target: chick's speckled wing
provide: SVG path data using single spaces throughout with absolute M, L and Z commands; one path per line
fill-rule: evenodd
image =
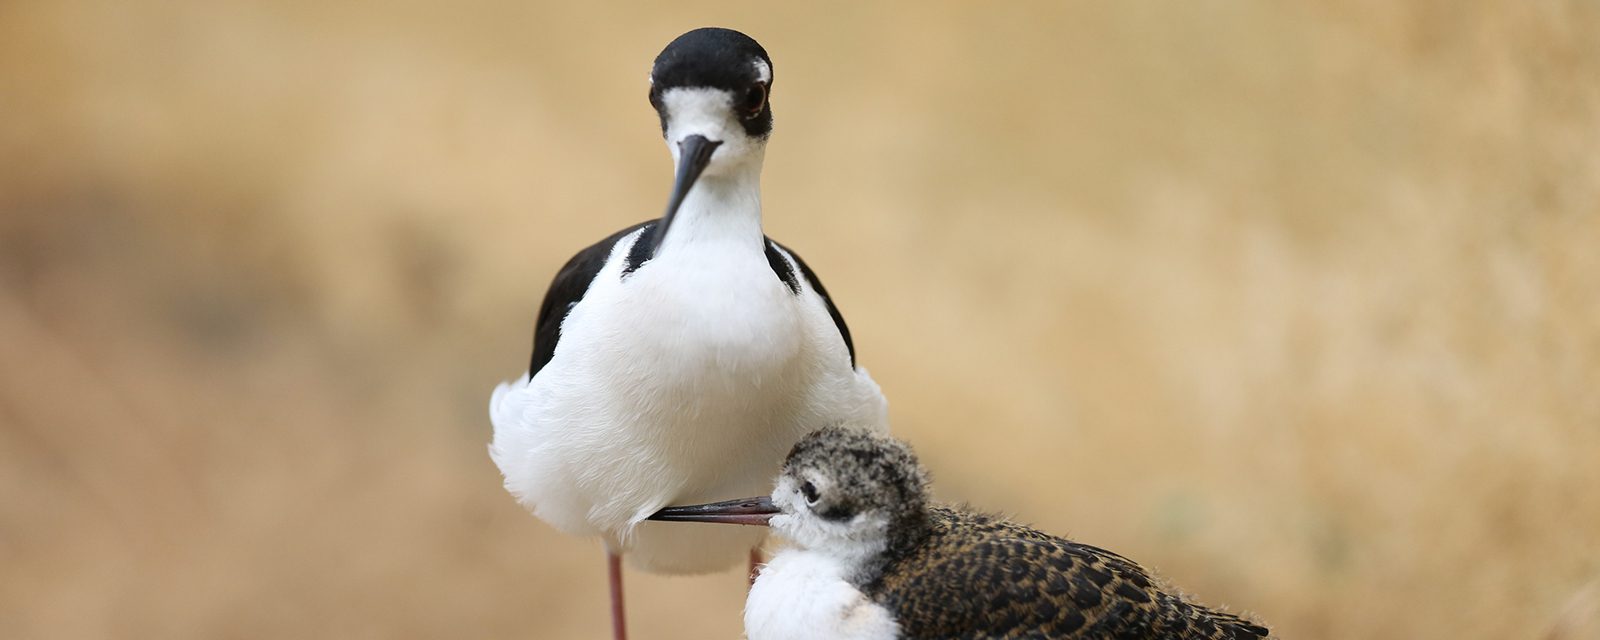
M 1268 637 L 1268 630 L 1233 615 L 1211 610 L 1165 592 L 1140 566 L 1112 552 L 1062 539 L 989 516 L 939 507 L 933 510 L 933 535 L 909 555 L 891 560 L 897 567 L 868 589 L 873 597 L 895 612 L 905 638 L 1212 639 L 1251 640 Z

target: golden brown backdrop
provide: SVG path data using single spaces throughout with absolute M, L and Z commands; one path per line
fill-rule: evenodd
M 535 306 L 553 272 L 577 247 L 661 210 L 671 166 L 644 94 L 651 57 L 678 32 L 711 23 L 760 38 L 775 58 L 777 127 L 766 164 L 767 227 L 821 271 L 891 402 L 895 430 L 919 447 L 944 499 L 971 501 L 1143 560 L 1205 600 L 1254 611 L 1288 638 L 1594 638 L 1600 587 L 1600 6 L 1583 0 L 1128 3 L 678 3 L 632 7 L 477 0 L 458 2 L 0 1 L 0 636 L 8 638 L 595 638 L 607 632 L 601 550 L 532 520 L 503 492 L 486 452 L 488 390 L 525 366 Z M 696 578 L 628 577 L 637 638 L 736 638 L 743 580 L 734 573 Z

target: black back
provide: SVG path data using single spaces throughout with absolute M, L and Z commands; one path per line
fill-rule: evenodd
M 578 252 L 558 271 L 545 295 L 536 320 L 533 350 L 528 372 L 530 380 L 552 359 L 561 336 L 560 326 L 568 314 L 582 299 L 611 254 L 618 241 L 643 227 L 643 231 L 630 249 L 621 273 L 624 279 L 653 258 L 650 249 L 658 220 L 649 220 L 625 228 Z M 855 351 L 850 333 L 841 314 L 816 275 L 796 253 L 766 237 L 765 251 L 769 266 L 777 277 L 797 296 L 802 292 L 794 271 L 779 250 L 792 257 L 809 286 L 821 296 L 848 350 L 852 367 L 856 365 Z

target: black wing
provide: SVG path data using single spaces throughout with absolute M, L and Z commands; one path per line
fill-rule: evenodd
M 1065 540 L 987 516 L 946 511 L 935 516 L 943 521 L 919 550 L 903 558 L 867 591 L 893 611 L 905 638 L 1024 638 L 1149 640 L 1254 640 L 1268 636 L 1268 630 L 1241 618 L 1194 604 L 1164 590 L 1137 564 L 1109 551 Z
M 540 308 L 535 327 L 532 355 L 528 373 L 530 379 L 552 359 L 560 336 L 560 328 L 563 321 L 572 308 L 583 298 L 592 282 L 604 265 L 616 243 L 625 236 L 654 222 L 650 220 L 636 224 L 615 233 L 575 254 L 557 273 L 547 291 Z
M 841 314 L 818 277 L 795 251 L 767 237 L 766 254 L 770 265 L 777 276 L 798 295 L 799 291 L 798 284 L 788 264 L 774 248 L 779 248 L 793 258 L 801 273 L 812 289 L 820 295 L 848 350 L 852 367 L 856 366 L 856 355 L 851 334 Z
M 621 230 L 575 254 L 555 276 L 542 303 L 536 322 L 533 351 L 528 374 L 530 379 L 552 359 L 560 336 L 560 327 L 568 313 L 582 298 L 610 255 L 616 243 L 634 231 L 645 228 L 626 256 L 622 276 L 626 277 L 652 258 L 652 234 L 657 230 L 650 219 Z M 787 247 L 767 238 L 765 250 L 769 265 L 777 277 L 797 295 L 800 290 L 799 284 L 787 260 L 778 251 L 779 247 L 791 257 L 808 283 L 821 297 L 849 352 L 851 367 L 855 366 L 855 351 L 849 330 L 842 316 L 819 279 L 799 255 Z

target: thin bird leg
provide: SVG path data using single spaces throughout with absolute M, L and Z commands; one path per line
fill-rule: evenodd
M 620 554 L 608 550 L 607 555 L 612 624 L 614 640 L 627 640 L 623 595 L 622 572 L 621 558 Z
M 759 572 L 759 566 L 765 561 L 761 550 L 756 547 L 752 547 L 749 552 L 748 561 L 748 572 L 747 576 L 748 580 L 747 588 L 752 587 L 756 579 Z

